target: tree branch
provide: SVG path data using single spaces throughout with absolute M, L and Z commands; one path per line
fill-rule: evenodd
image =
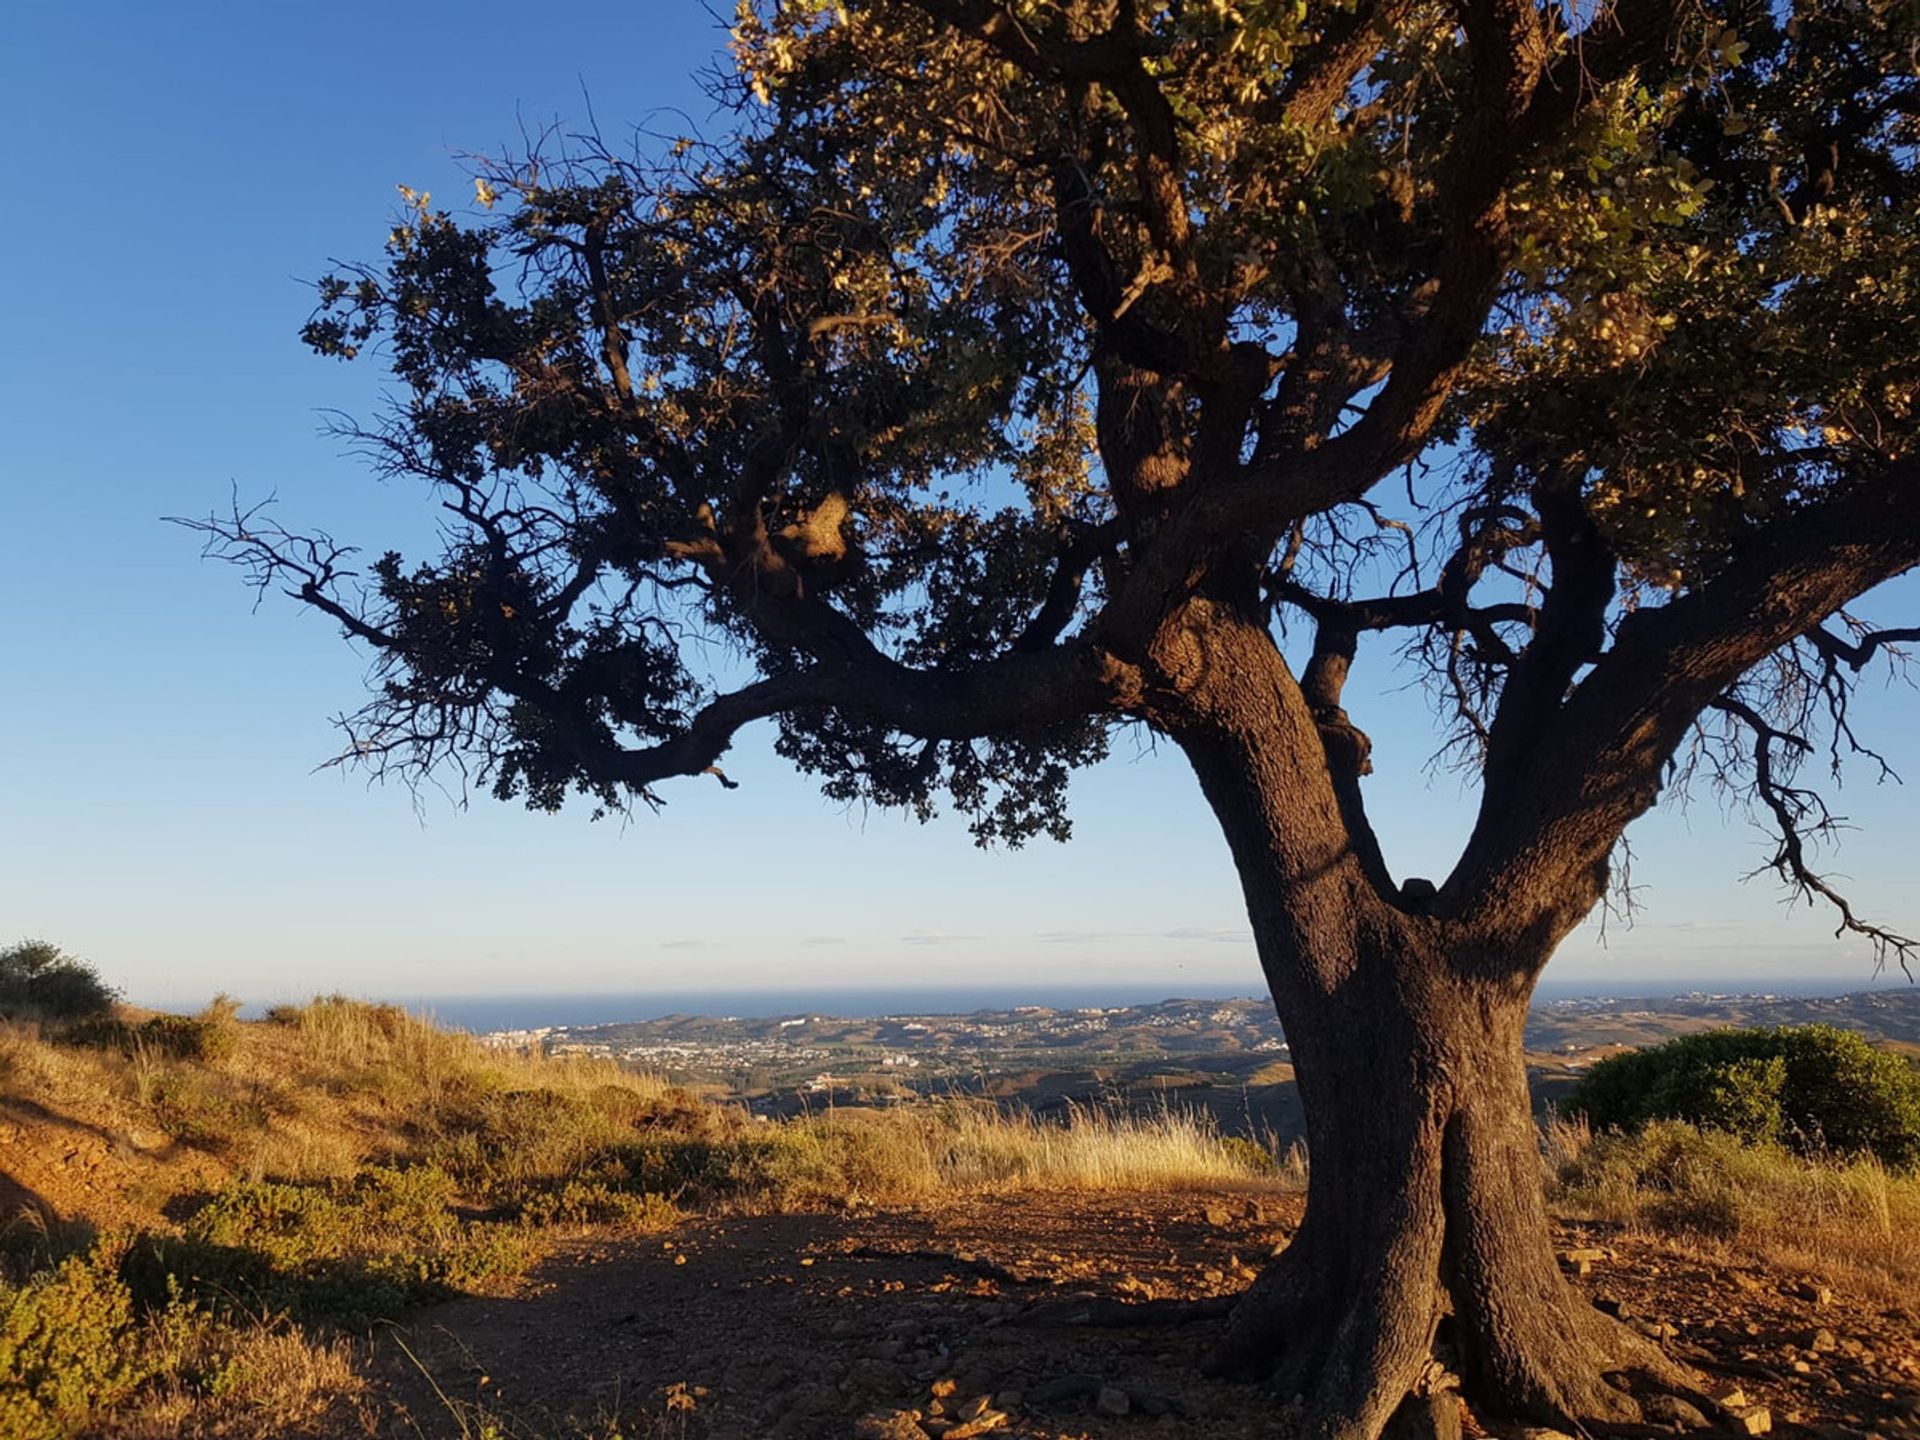
M 1904 973 L 1912 977 L 1910 962 L 1920 942 L 1880 925 L 1859 919 L 1847 898 L 1809 865 L 1806 854 L 1806 836 L 1832 832 L 1839 824 L 1817 792 L 1792 784 L 1775 762 L 1776 747 L 1798 756 L 1812 752 L 1812 744 L 1804 737 L 1769 724 L 1754 708 L 1728 694 L 1712 702 L 1713 708 L 1733 718 L 1752 732 L 1753 793 L 1772 815 L 1778 846 L 1766 866 L 1811 902 L 1824 899 L 1841 917 L 1835 935 L 1858 934 L 1872 942 L 1877 969 L 1883 967 L 1889 957 L 1896 959 Z M 1797 759 L 1789 758 L 1782 769 L 1789 775 Z

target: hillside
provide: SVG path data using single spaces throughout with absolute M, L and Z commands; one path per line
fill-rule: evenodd
M 990 1432 L 1046 1440 L 1241 1436 L 1271 1420 L 1273 1402 L 1256 1389 L 1195 1378 L 1221 1308 L 1299 1221 L 1301 1165 L 1179 1106 L 1066 1110 L 1057 1123 L 967 1100 L 828 1111 L 776 1122 L 601 1059 L 516 1054 L 356 1001 L 325 999 L 243 1023 L 225 1006 L 193 1018 L 132 1012 L 62 1032 L 0 1026 L 0 1434 L 11 1440 L 193 1436 L 532 1440 L 961 1439 Z M 1920 1184 L 1861 1164 L 1810 1164 L 1673 1127 L 1634 1141 L 1558 1127 L 1547 1138 L 1561 1241 L 1596 1301 L 1634 1318 L 1713 1380 L 1738 1384 L 1780 1424 L 1905 1434 L 1920 1412 Z

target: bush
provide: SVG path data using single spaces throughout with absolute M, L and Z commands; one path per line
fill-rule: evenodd
M 92 967 L 43 940 L 23 940 L 0 952 L 0 1018 L 77 1019 L 109 1013 L 118 995 L 103 982 Z
M 198 1016 L 159 1014 L 137 1023 L 103 1015 L 84 1019 L 58 1033 L 63 1043 L 122 1052 L 130 1057 L 143 1051 L 148 1057 L 197 1062 L 216 1062 L 232 1053 L 238 1042 L 238 1027 L 229 1002 L 217 1000 Z
M 98 1409 L 109 1408 L 150 1376 L 135 1338 L 136 1318 L 132 1295 L 117 1273 L 125 1245 L 105 1241 L 87 1254 L 72 1256 L 14 1291 L 0 1290 L 0 1433 L 23 1440 L 59 1440 Z
M 1803 1153 L 1871 1154 L 1894 1169 L 1920 1168 L 1920 1073 L 1898 1056 L 1875 1048 L 1859 1035 L 1823 1025 L 1714 1031 L 1682 1037 L 1653 1048 L 1618 1055 L 1597 1063 L 1570 1094 L 1563 1108 L 1598 1129 L 1637 1130 L 1656 1120 L 1675 1120 L 1732 1134 L 1750 1143 L 1784 1145 Z

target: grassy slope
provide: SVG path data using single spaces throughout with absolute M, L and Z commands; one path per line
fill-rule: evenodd
M 332 998 L 243 1024 L 224 1006 L 196 1018 L 135 1015 L 44 1034 L 33 1026 L 0 1026 L 0 1432 L 15 1440 L 88 1434 L 293 1432 L 353 1398 L 349 1337 L 432 1297 L 510 1283 L 559 1237 L 593 1228 L 649 1233 L 672 1225 L 684 1207 L 768 1210 L 861 1200 L 892 1203 L 980 1187 L 1164 1188 L 1242 1183 L 1275 1167 L 1266 1153 L 1175 1113 L 1141 1119 L 1081 1114 L 1059 1126 L 958 1105 L 883 1115 L 843 1111 L 774 1127 L 606 1062 L 554 1060 L 487 1049 L 393 1010 Z
M 860 1201 L 896 1204 L 991 1188 L 1169 1189 L 1289 1182 L 1266 1153 L 1177 1111 L 1129 1117 L 1079 1112 L 1057 1125 L 967 1105 L 831 1114 L 770 1126 L 610 1063 L 537 1058 L 488 1049 L 385 1008 L 328 998 L 249 1024 L 220 1007 L 198 1018 L 133 1015 L 63 1036 L 0 1024 L 0 1432 L 13 1440 L 53 1440 L 66 1435 L 298 1434 L 355 1404 L 355 1334 L 436 1295 L 507 1286 L 558 1239 L 587 1232 L 657 1232 L 687 1210 L 772 1211 Z M 1561 1214 L 1610 1221 L 1702 1249 L 1734 1251 L 1889 1297 L 1920 1287 L 1920 1182 L 1861 1162 L 1809 1161 L 1668 1125 L 1625 1138 L 1554 1126 L 1544 1155 Z

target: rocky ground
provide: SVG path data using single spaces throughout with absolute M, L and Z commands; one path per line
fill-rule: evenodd
M 578 1246 L 543 1268 L 533 1285 L 513 1297 L 462 1300 L 426 1313 L 378 1344 L 376 1397 L 361 1422 L 376 1434 L 424 1437 L 481 1435 L 604 1435 L 619 1414 L 625 1438 L 960 1440 L 988 1434 L 1036 1440 L 1113 1440 L 1148 1435 L 1210 1440 L 1276 1433 L 1277 1400 L 1254 1387 L 1198 1378 L 1217 1322 L 1114 1328 L 1075 1323 L 1093 1304 L 1229 1296 L 1292 1230 L 1298 1197 L 1251 1192 L 1198 1195 L 1023 1194 L 948 1202 L 933 1210 L 698 1220 L 664 1238 Z M 1920 1435 L 1920 1310 L 1871 1304 L 1738 1264 L 1711 1263 L 1651 1242 L 1586 1230 L 1561 1233 L 1579 1284 L 1602 1306 L 1647 1329 L 1730 1398 L 1749 1433 L 1770 1422 L 1774 1433 Z

